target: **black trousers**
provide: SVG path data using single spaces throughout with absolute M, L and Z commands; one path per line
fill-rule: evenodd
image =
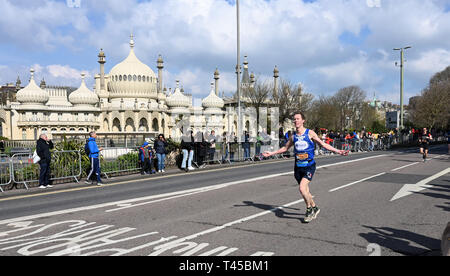
M 48 162 L 43 162 L 41 163 L 40 164 L 40 169 L 39 182 L 40 186 L 46 186 L 50 184 L 50 163 Z
M 153 160 L 149 159 L 150 158 L 145 158 L 143 163 L 142 166 L 142 172 L 141 172 L 142 174 L 147 173 L 152 173 L 153 165 Z

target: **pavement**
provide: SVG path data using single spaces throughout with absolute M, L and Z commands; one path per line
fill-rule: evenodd
M 164 175 L 150 176 L 129 176 L 111 179 L 102 187 L 79 184 L 64 184 L 48 190 L 10 191 L 0 195 L 0 255 L 109 255 L 158 256 L 408 256 L 439 256 L 442 233 L 449 221 L 450 201 L 450 165 L 446 145 L 432 147 L 428 162 L 424 163 L 417 149 L 354 154 L 348 157 L 334 156 L 322 157 L 317 160 L 317 171 L 310 188 L 316 202 L 321 209 L 319 217 L 311 223 L 304 223 L 305 205 L 293 176 L 294 160 L 279 160 L 225 167 L 211 166 L 207 169 L 186 173 L 173 170 Z

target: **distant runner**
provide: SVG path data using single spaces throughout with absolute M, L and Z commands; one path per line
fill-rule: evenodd
M 423 128 L 423 131 L 420 137 L 419 138 L 420 153 L 422 154 L 423 158 L 423 162 L 426 162 L 428 154 L 430 142 L 431 142 L 432 138 L 431 134 L 427 131 L 427 128 Z
M 300 192 L 305 201 L 307 209 L 304 221 L 308 223 L 317 218 L 320 210 L 315 203 L 309 189 L 309 185 L 312 180 L 316 170 L 316 163 L 314 159 L 314 141 L 322 147 L 332 152 L 345 156 L 350 152 L 342 150 L 339 150 L 324 142 L 319 138 L 315 132 L 304 127 L 304 123 L 306 118 L 302 112 L 297 112 L 294 117 L 294 121 L 296 129 L 296 133 L 292 135 L 286 144 L 286 146 L 275 152 L 265 152 L 262 154 L 266 157 L 285 153 L 294 145 L 295 165 L 294 171 L 295 173 L 295 177 L 300 186 Z

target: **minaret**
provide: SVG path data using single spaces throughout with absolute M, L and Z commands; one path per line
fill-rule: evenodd
M 16 89 L 17 91 L 16 92 L 20 90 L 21 88 L 21 81 L 19 76 L 18 75 L 16 82 Z
M 218 68 L 216 68 L 216 70 L 214 74 L 215 84 L 215 92 L 216 96 L 219 96 L 219 84 L 220 74 L 218 70 Z
M 249 87 L 250 85 L 249 68 L 248 63 L 249 65 L 247 58 L 249 57 L 245 56 L 243 65 L 244 64 L 242 76 L 242 86 L 245 87 Z
M 44 77 L 40 83 L 40 88 L 44 90 L 45 90 L 46 86 L 46 83 Z
M 160 54 L 157 61 L 158 75 L 158 93 L 162 93 L 163 91 L 163 75 L 164 63 L 163 59 L 161 55 Z
M 250 87 L 251 87 L 253 88 L 255 84 L 255 82 L 256 82 L 254 73 L 252 72 L 250 76 Z
M 277 67 L 278 66 L 275 66 L 274 71 L 274 95 L 278 95 L 278 85 L 279 71 Z
M 98 56 L 99 59 L 98 62 L 100 65 L 100 91 L 105 91 L 105 74 L 104 65 L 106 62 L 106 57 L 104 51 L 103 53 L 103 49 L 102 48 Z

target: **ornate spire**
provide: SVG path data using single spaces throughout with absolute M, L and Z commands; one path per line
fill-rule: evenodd
M 220 78 L 220 76 L 219 78 L 220 74 L 218 68 L 216 68 L 214 75 L 214 79 L 217 80 Z
M 103 50 L 104 49 L 101 49 L 99 55 L 98 54 L 99 61 L 97 61 L 101 64 L 107 63 L 106 62 L 106 56 Z
M 135 45 L 134 38 L 134 36 L 132 32 L 131 31 L 130 40 L 130 47 L 133 49 Z
M 161 55 L 159 55 L 157 62 L 157 68 L 159 69 L 163 69 L 164 67 L 164 63 L 163 59 Z

